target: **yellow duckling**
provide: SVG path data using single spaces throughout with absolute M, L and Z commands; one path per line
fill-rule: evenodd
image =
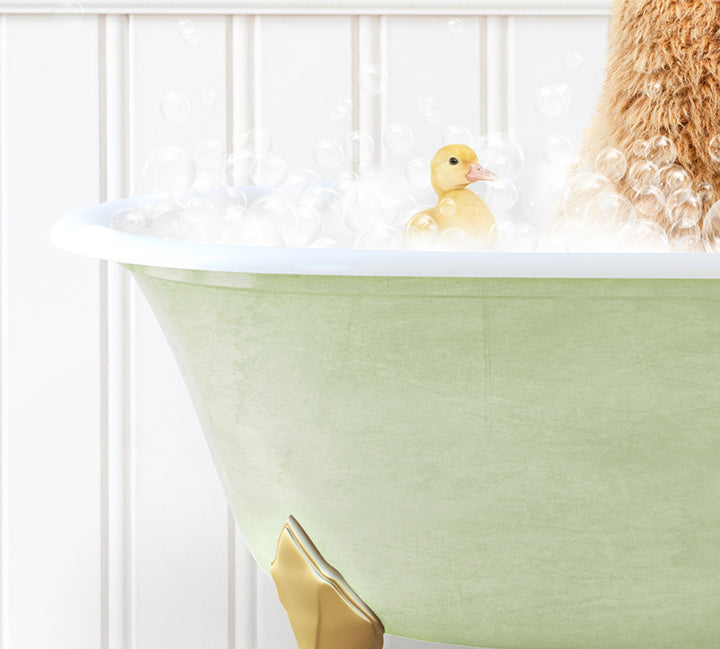
M 414 215 L 406 225 L 406 229 L 425 230 L 431 222 L 428 216 L 436 223 L 439 232 L 452 228 L 462 229 L 471 236 L 487 238 L 491 236 L 490 231 L 495 222 L 493 215 L 484 200 L 467 188 L 471 183 L 482 180 L 498 180 L 498 176 L 480 165 L 476 154 L 470 147 L 460 144 L 453 144 L 442 147 L 431 160 L 431 184 L 438 197 L 436 206 Z

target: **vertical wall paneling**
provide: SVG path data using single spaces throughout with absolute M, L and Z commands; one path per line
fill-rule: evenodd
M 102 649 L 121 649 L 132 646 L 130 593 L 131 577 L 130 452 L 131 398 L 130 309 L 128 273 L 117 264 L 101 262 L 102 358 L 103 417 L 102 422 L 103 467 L 102 484 L 103 521 L 102 534 Z M 120 15 L 99 17 L 101 200 L 114 200 L 128 195 L 128 67 L 127 63 L 128 17 Z
M 6 96 L 7 74 L 6 62 L 7 20 L 6 15 L 0 15 L 0 649 L 9 649 L 8 616 L 7 617 L 9 573 L 8 550 L 9 540 L 8 517 L 8 478 L 9 464 L 7 451 L 8 447 L 7 384 L 8 380 L 7 363 L 7 251 L 7 208 L 6 193 L 7 189 L 6 122 Z
M 136 488 L 135 519 L 137 582 L 136 649 L 216 647 L 228 647 L 228 523 L 226 503 L 203 435 L 172 353 L 146 301 L 138 291 L 135 305 L 136 335 L 133 351 L 135 363 Z M 158 145 L 182 146 L 192 153 L 205 138 L 226 143 L 226 18 L 219 16 L 135 16 L 132 25 L 132 133 L 135 156 L 132 163 L 136 185 L 132 191 L 143 193 L 142 170 L 147 155 Z M 183 93 L 190 103 L 190 114 L 179 123 L 164 119 L 159 108 L 166 92 Z M 190 20 L 198 37 L 186 42 L 178 26 L 179 20 Z M 216 93 L 217 101 L 203 102 L 204 90 Z M 204 175 L 213 170 L 200 168 Z
M 2 144 L 7 162 L 4 190 L 6 216 L 4 266 L 6 345 L 3 351 L 6 375 L 5 457 L 7 573 L 4 633 L 8 648 L 63 647 L 98 649 L 101 636 L 101 502 L 99 490 L 101 479 L 100 409 L 99 262 L 58 251 L 49 244 L 49 229 L 63 213 L 99 201 L 98 81 L 97 50 L 97 17 L 88 14 L 85 18 L 17 15 L 8 17 L 4 42 L 6 59 L 5 88 L 5 130 Z
M 227 122 L 227 152 L 236 152 L 243 145 L 245 135 L 256 126 L 256 104 L 259 100 L 255 81 L 257 72 L 256 68 L 259 63 L 254 54 L 257 49 L 255 35 L 259 28 L 259 16 L 232 16 L 228 18 L 227 33 L 227 59 L 226 63 L 227 75 L 227 104 L 226 108 Z M 238 159 L 238 163 L 230 164 L 228 169 L 232 183 L 238 185 L 250 184 L 249 167 Z
M 260 30 L 255 35 L 255 45 L 260 57 L 255 86 L 259 99 L 256 108 L 257 125 L 271 132 L 275 145 L 275 153 L 284 158 L 290 171 L 306 168 L 312 168 L 328 181 L 336 178 L 338 169 L 327 171 L 317 166 L 313 157 L 313 147 L 321 139 L 332 138 L 344 144 L 351 129 L 351 115 L 335 120 L 330 118 L 340 98 L 352 98 L 351 18 L 342 16 L 263 16 Z M 350 168 L 346 160 L 345 168 Z
M 514 92 L 514 86 L 512 74 L 513 70 L 511 62 L 512 50 L 513 18 L 508 16 L 489 16 L 484 19 L 485 45 L 485 65 L 481 77 L 483 81 L 483 95 L 482 99 L 486 107 L 485 129 L 487 133 L 512 131 L 512 99 Z
M 374 83 L 363 83 L 362 79 L 367 76 L 371 80 L 375 81 L 374 76 L 368 72 L 373 69 L 379 69 L 381 74 L 388 74 L 384 54 L 385 18 L 381 16 L 358 16 L 353 19 L 353 54 L 352 73 L 353 125 L 353 131 L 371 138 L 373 143 L 372 155 L 366 159 L 357 142 L 348 152 L 352 158 L 354 173 L 361 173 L 361 162 L 369 162 L 378 167 L 382 161 L 382 130 L 386 104 L 387 88 L 383 88 L 381 92 L 374 92 Z

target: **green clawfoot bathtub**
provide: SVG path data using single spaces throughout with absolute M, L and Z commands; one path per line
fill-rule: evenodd
M 113 231 L 105 225 L 114 211 L 128 203 L 116 202 L 66 217 L 53 232 L 56 244 L 69 250 L 122 262 L 132 271 L 151 304 L 173 348 L 200 417 L 228 499 L 252 553 L 264 570 L 269 571 L 279 533 L 289 515 L 295 517 L 324 556 L 394 635 L 493 649 L 716 649 L 720 644 L 720 256 L 695 254 L 527 254 L 258 249 L 167 241 Z

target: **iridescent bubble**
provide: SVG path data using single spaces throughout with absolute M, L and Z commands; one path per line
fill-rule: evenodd
M 654 184 L 656 182 L 658 173 L 658 168 L 652 163 L 646 160 L 640 160 L 632 165 L 628 173 L 628 180 L 633 189 L 638 190 L 643 187 Z
M 677 151 L 675 145 L 668 137 L 657 135 L 650 140 L 647 159 L 659 168 L 673 164 L 677 156 Z
M 668 217 L 672 224 L 681 229 L 687 229 L 697 224 L 703 216 L 703 205 L 702 201 L 698 195 L 688 189 L 680 189 L 669 195 L 667 199 L 665 209 Z
M 404 226 L 410 216 L 417 212 L 417 202 L 410 194 L 388 194 L 380 197 L 371 208 L 371 212 L 380 220 L 390 225 L 394 225 L 398 227 Z
M 656 99 L 660 97 L 663 91 L 662 84 L 656 81 L 651 81 L 646 84 L 645 89 L 645 93 L 649 99 Z
M 185 19 L 179 21 L 177 24 L 177 28 L 187 44 L 196 45 L 199 41 L 199 33 L 192 21 Z
M 218 102 L 219 95 L 216 91 L 208 89 L 202 91 L 201 96 L 201 102 L 203 106 L 208 108 L 213 106 Z
M 65 0 L 58 3 L 58 9 L 54 12 L 58 19 L 58 23 L 69 28 L 77 28 L 83 22 L 85 14 L 83 6 L 80 2 L 69 0 Z
M 224 162 L 226 157 L 225 152 L 225 145 L 217 139 L 209 138 L 202 141 L 196 146 L 194 159 L 198 167 L 206 169 L 217 170 Z
M 359 177 L 363 179 L 367 179 L 373 176 L 375 172 L 375 166 L 372 161 L 368 160 L 357 163 L 357 172 Z
M 686 170 L 678 165 L 668 165 L 659 169 L 657 183 L 660 188 L 667 196 L 681 189 L 690 189 L 692 183 L 689 175 Z
M 338 141 L 334 139 L 323 139 L 316 143 L 313 149 L 313 157 L 318 166 L 324 169 L 334 169 L 341 165 L 344 158 L 344 153 L 342 147 Z
M 258 157 L 267 155 L 272 151 L 274 144 L 271 133 L 265 129 L 259 128 L 252 129 L 245 134 L 244 144 L 254 155 Z
M 435 109 L 436 107 L 436 100 L 433 96 L 429 95 L 423 95 L 419 100 L 417 105 L 419 110 L 423 115 Z
M 347 98 L 340 98 L 336 104 L 333 108 L 331 114 L 331 119 L 334 121 L 340 121 L 344 119 L 349 116 L 353 105 L 351 100 Z
M 195 164 L 192 158 L 185 150 L 178 147 L 164 146 L 152 150 L 146 160 L 143 170 L 143 177 L 148 188 L 155 192 L 165 192 L 173 196 L 192 187 L 195 177 Z
M 381 66 L 377 64 L 370 64 L 363 66 L 359 73 L 359 85 L 361 90 L 366 93 L 372 95 L 376 95 L 381 93 L 387 88 L 389 76 L 386 70 Z
M 143 233 L 147 228 L 147 221 L 141 212 L 136 209 L 128 208 L 124 208 L 115 212 L 111 218 L 110 224 L 112 228 L 126 232 L 136 234 Z
M 191 110 L 191 105 L 189 99 L 183 93 L 176 91 L 165 92 L 161 100 L 160 107 L 160 112 L 166 120 L 172 123 L 179 123 L 185 120 L 189 117 Z
M 452 35 L 457 36 L 462 34 L 464 29 L 464 24 L 462 20 L 457 18 L 453 18 L 448 21 L 446 26 L 448 30 Z
M 470 130 L 466 126 L 460 125 L 453 125 L 443 130 L 443 145 L 456 144 L 463 144 L 470 145 L 473 140 L 473 136 Z
M 524 167 L 525 160 L 523 152 L 515 138 L 506 133 L 492 133 L 477 140 L 475 150 L 481 164 L 496 174 L 503 180 L 514 181 L 519 177 Z
M 604 210 L 598 208 L 598 204 L 602 205 L 613 192 L 612 185 L 605 176 L 596 173 L 584 172 L 573 176 L 567 185 L 563 199 L 563 213 L 566 218 L 585 221 L 592 223 L 602 223 L 602 214 Z
M 659 251 L 666 250 L 670 244 L 665 229 L 655 222 L 648 220 L 640 220 L 634 229 L 633 236 L 633 244 L 635 249 L 641 251 Z
M 454 216 L 457 210 L 457 205 L 455 200 L 446 197 L 439 201 L 438 206 L 440 213 L 444 216 L 448 218 Z
M 646 216 L 655 216 L 661 213 L 665 205 L 665 197 L 663 193 L 658 187 L 649 185 L 636 190 L 634 202 L 637 211 Z
M 574 154 L 574 146 L 570 140 L 564 136 L 555 134 L 547 137 L 543 144 L 543 153 L 546 160 L 552 164 L 567 164 L 572 158 Z
M 672 249 L 674 252 L 691 252 L 700 251 L 702 236 L 701 228 L 697 225 L 686 228 L 682 228 L 677 225 L 673 225 L 668 232 Z
M 576 51 L 571 51 L 566 55 L 565 62 L 565 67 L 569 70 L 576 70 L 583 66 L 584 58 L 582 54 Z
M 518 191 L 516 186 L 510 181 L 499 181 L 488 184 L 487 201 L 491 209 L 502 212 L 510 209 L 516 204 L 518 197 Z
M 705 182 L 700 182 L 695 186 L 695 191 L 703 202 L 703 204 L 711 203 L 713 202 L 714 192 L 713 186 L 709 183 Z
M 720 162 L 720 135 L 716 135 L 710 139 L 708 147 L 710 155 L 713 161 Z
M 412 147 L 414 143 L 414 136 L 411 129 L 406 124 L 396 123 L 385 128 L 383 132 L 383 144 L 388 151 L 393 155 L 401 155 L 407 153 Z
M 439 125 L 441 120 L 439 110 L 433 109 L 424 113 L 423 117 L 425 122 L 429 125 L 435 127 Z
M 646 140 L 641 139 L 636 141 L 633 145 L 632 150 L 634 155 L 640 158 L 647 158 L 650 148 L 650 143 Z
M 361 162 L 371 159 L 374 149 L 374 143 L 372 139 L 369 135 L 357 131 L 353 131 L 347 138 L 347 153 L 349 158 L 356 162 Z
M 393 249 L 401 249 L 405 246 L 402 235 L 397 229 L 382 222 L 372 222 L 364 227 L 358 234 L 355 240 L 355 248 L 362 249 L 382 250 Z
M 190 223 L 186 215 L 184 206 L 177 203 L 168 203 L 160 206 L 159 212 L 150 227 L 148 233 L 159 237 L 176 239 L 181 238 L 189 226 Z
M 430 186 L 431 173 L 430 172 L 430 161 L 425 158 L 417 157 L 410 160 L 406 168 L 406 177 L 410 185 L 418 188 Z
M 404 228 L 404 232 L 408 248 L 417 250 L 432 248 L 435 241 L 438 235 L 438 226 L 436 222 L 430 215 L 425 212 L 420 212 L 412 217 Z
M 563 83 L 553 83 L 540 87 L 535 94 L 535 104 L 540 113 L 546 117 L 559 118 L 565 117 L 569 113 L 573 96 L 573 91 L 571 87 Z
M 622 152 L 612 147 L 606 147 L 598 153 L 595 163 L 596 170 L 607 178 L 611 182 L 616 183 L 624 177 L 627 169 L 627 160 Z
M 703 219 L 702 234 L 705 245 L 709 252 L 720 252 L 720 200 L 712 205 Z
M 621 226 L 627 224 L 634 224 L 637 219 L 636 211 L 630 200 L 621 194 L 612 194 L 609 201 L 609 212 L 607 215 L 611 223 Z
M 287 173 L 287 164 L 282 157 L 273 154 L 269 154 L 264 156 L 256 158 L 251 167 L 251 175 L 255 184 L 263 186 L 277 186 L 283 182 Z

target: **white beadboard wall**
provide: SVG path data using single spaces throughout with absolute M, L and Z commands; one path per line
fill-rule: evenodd
M 149 150 L 163 143 L 192 147 L 208 136 L 232 145 L 233 135 L 259 126 L 268 129 L 291 168 L 312 166 L 312 143 L 326 137 L 342 139 L 357 128 L 379 140 L 384 125 L 404 121 L 415 131 L 416 143 L 410 154 L 394 160 L 378 146 L 374 161 L 403 167 L 412 156 L 430 157 L 441 142 L 442 128 L 463 123 L 475 132 L 509 130 L 525 145 L 528 169 L 540 160 L 542 141 L 550 134 L 564 134 L 579 143 L 600 89 L 610 0 L 327 1 L 323 0 L 88 2 L 0 2 L 0 649 L 294 649 L 293 635 L 270 581 L 249 556 L 226 505 L 201 432 L 173 358 L 144 298 L 119 266 L 66 254 L 50 247 L 47 233 L 57 218 L 72 209 L 144 191 L 141 166 Z M 536 88 L 555 80 L 569 83 L 575 90 L 572 113 L 561 121 L 541 116 L 533 105 Z M 193 104 L 190 118 L 179 125 L 163 120 L 158 109 L 164 91 L 184 92 Z M 385 93 L 369 96 L 357 90 L 357 71 L 370 62 L 383 65 L 391 79 Z M 426 125 L 416 107 L 419 97 L 436 96 L 442 124 Z M 195 46 L 185 42 L 176 27 L 179 19 L 192 20 L 201 38 Z M 339 98 L 353 99 L 353 112 L 344 120 L 329 119 Z M 438 646 L 388 636 L 387 648 L 416 649 Z M 584 57 L 581 69 L 566 69 L 565 56 L 573 50 Z M 463 34 L 452 35 L 445 26 L 453 16 L 463 19 Z M 217 92 L 219 101 L 207 108 L 200 100 L 204 90 Z

